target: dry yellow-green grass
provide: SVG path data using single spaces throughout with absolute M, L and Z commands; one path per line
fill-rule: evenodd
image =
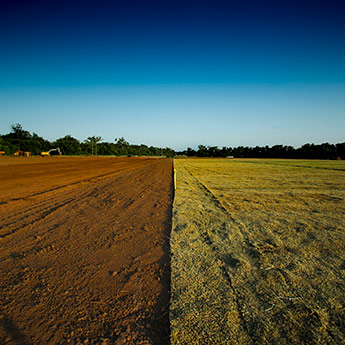
M 345 342 L 345 179 L 345 163 L 341 161 L 254 160 L 207 159 L 174 160 L 177 168 L 177 189 L 175 197 L 171 243 L 172 258 L 171 325 L 172 345 L 183 344 L 339 344 Z

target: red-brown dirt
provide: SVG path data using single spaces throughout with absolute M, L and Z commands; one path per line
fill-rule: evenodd
M 173 194 L 172 183 L 172 162 L 168 159 L 134 158 L 43 158 L 1 157 L 0 162 L 0 311 L 0 344 L 156 344 L 163 345 L 169 343 L 169 289 L 170 283 L 169 240 Z

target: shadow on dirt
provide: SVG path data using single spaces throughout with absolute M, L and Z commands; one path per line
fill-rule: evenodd
M 0 315 L 0 327 L 3 328 L 9 338 L 17 345 L 31 345 L 31 344 L 25 335 L 21 333 L 21 332 L 18 328 L 13 320 L 9 317 L 2 313 Z
M 163 246 L 163 251 L 164 253 L 160 261 L 160 266 L 162 270 L 163 274 L 161 277 L 162 286 L 162 290 L 157 304 L 155 308 L 155 318 L 159 331 L 157 339 L 151 339 L 153 345 L 170 345 L 170 320 L 169 316 L 170 304 L 171 268 L 170 245 L 170 240 L 172 225 L 172 221 L 173 203 L 175 194 L 174 190 L 173 169 L 172 172 L 170 187 L 170 205 L 166 213 L 166 221 L 164 222 L 165 234 L 165 242 Z

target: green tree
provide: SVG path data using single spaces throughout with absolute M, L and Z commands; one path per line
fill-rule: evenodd
M 126 138 L 123 137 L 119 138 L 115 138 L 115 145 L 119 146 L 120 147 L 128 147 L 129 145 L 129 143 L 124 139 Z
M 80 142 L 75 138 L 70 135 L 66 135 L 65 137 L 57 139 L 53 144 L 54 147 L 59 147 L 63 155 L 80 155 L 82 152 Z
M 168 148 L 166 148 L 163 150 L 164 154 L 167 158 L 173 158 L 175 156 L 176 152 L 174 150 L 167 147 Z
M 47 151 L 51 147 L 51 143 L 47 140 L 41 137 L 35 133 L 32 134 L 31 143 L 31 150 L 32 154 L 37 155 L 38 155 L 43 151 Z
M 207 157 L 208 153 L 207 151 L 207 147 L 203 145 L 198 145 L 198 147 L 197 156 L 202 157 Z
M 98 136 L 93 136 L 89 137 L 83 142 L 86 143 L 88 148 L 89 148 L 89 154 L 96 155 L 97 157 L 98 151 L 97 144 L 103 140 L 102 137 Z
M 120 138 L 115 138 L 115 144 L 117 151 L 119 154 L 120 155 L 132 155 L 132 153 L 130 151 L 130 144 L 122 137 Z
M 24 130 L 21 125 L 18 123 L 16 124 L 12 124 L 11 127 L 11 132 L 8 134 L 3 136 L 3 138 L 7 140 L 10 144 L 10 148 L 13 152 L 17 150 L 30 151 L 32 150 L 31 141 L 32 137 L 29 131 Z
M 12 152 L 12 150 L 10 142 L 5 139 L 4 138 L 0 136 L 0 151 L 4 151 L 6 155 L 7 154 L 11 154 Z

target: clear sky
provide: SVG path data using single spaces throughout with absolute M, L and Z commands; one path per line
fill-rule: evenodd
M 283 144 L 299 146 L 307 142 L 345 142 L 345 1 L 290 0 L 286 1 L 169 1 L 133 1 L 129 0 L 97 1 L 34 1 L 0 0 L 0 134 L 8 133 L 12 123 L 19 123 L 26 129 L 51 140 L 70 134 L 82 141 L 91 135 L 102 136 L 107 142 L 123 136 L 131 143 L 170 147 L 180 150 L 200 144 L 223 146 L 246 146 Z

